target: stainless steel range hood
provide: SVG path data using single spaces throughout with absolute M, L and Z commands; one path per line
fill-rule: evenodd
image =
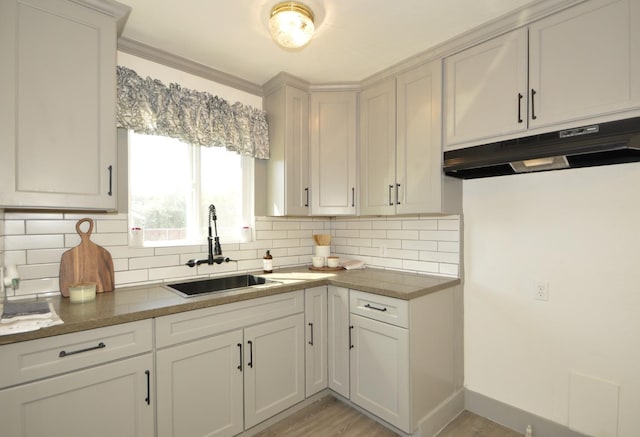
M 463 179 L 467 179 L 516 174 L 526 172 L 554 170 L 624 163 L 640 161 L 640 117 L 592 125 L 477 146 L 445 152 L 443 168 L 446 175 Z

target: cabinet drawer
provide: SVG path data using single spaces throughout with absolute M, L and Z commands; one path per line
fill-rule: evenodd
M 156 318 L 156 346 L 160 348 L 220 333 L 234 329 L 242 328 L 253 324 L 286 316 L 304 311 L 304 290 L 285 293 L 185 312 Z
M 143 353 L 152 350 L 152 324 L 150 319 L 134 322 L 46 338 L 5 345 L 0 348 L 0 388 L 35 380 Z
M 354 290 L 350 290 L 350 313 L 357 314 L 372 319 L 398 326 L 408 328 L 408 301 L 398 299 Z

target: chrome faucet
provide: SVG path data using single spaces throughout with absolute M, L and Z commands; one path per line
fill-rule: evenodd
M 211 204 L 209 207 L 208 224 L 208 259 L 191 259 L 185 264 L 190 267 L 206 263 L 209 265 L 216 264 L 221 264 L 224 262 L 229 262 L 233 260 L 223 256 L 217 231 L 217 218 L 215 205 Z M 212 236 L 212 220 L 215 232 L 215 237 Z

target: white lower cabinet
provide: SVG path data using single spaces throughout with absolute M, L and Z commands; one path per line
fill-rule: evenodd
M 89 436 L 104 437 L 121 436 L 152 437 L 154 433 L 154 411 L 152 379 L 153 361 L 151 350 L 151 321 L 147 320 L 7 345 L 0 348 L 0 366 L 3 375 L 0 384 L 0 411 L 0 422 L 3 435 L 17 437 L 61 436 L 69 437 L 84 437 Z
M 327 368 L 328 364 L 327 351 L 328 344 L 327 337 L 327 286 L 320 286 L 305 290 L 305 327 L 306 331 L 305 354 L 305 365 L 306 375 L 305 388 L 306 398 L 328 387 L 328 373 Z
M 270 417 L 303 400 L 305 396 L 304 389 L 304 331 L 303 327 L 304 319 L 304 314 L 298 314 L 289 317 L 261 324 L 245 329 L 245 377 L 244 384 L 245 406 L 245 428 L 249 428 Z
M 350 348 L 349 309 L 349 289 L 330 285 L 328 287 L 328 307 L 327 311 L 328 321 L 328 385 L 330 389 L 343 396 L 348 399 L 350 395 L 350 360 L 349 362 Z
M 158 436 L 230 436 L 243 431 L 243 373 L 242 352 L 243 334 L 242 330 L 235 330 L 230 332 L 164 349 L 157 352 L 157 374 Z
M 407 329 L 359 316 L 351 313 L 350 317 L 352 330 L 351 375 L 351 401 L 391 424 L 409 433 L 409 368 L 408 364 L 409 354 L 409 335 Z
M 158 437 L 221 436 L 233 436 L 304 400 L 305 395 L 304 314 L 304 290 L 165 316 L 156 319 Z

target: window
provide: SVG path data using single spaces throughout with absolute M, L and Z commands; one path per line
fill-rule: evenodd
M 253 169 L 253 160 L 221 147 L 203 147 L 186 144 L 176 139 L 129 132 L 129 220 L 131 227 L 142 227 L 145 245 L 176 245 L 203 244 L 208 234 L 208 215 L 210 203 L 216 206 L 218 234 L 222 243 L 238 242 L 240 229 L 251 222 L 252 213 L 250 205 Z

